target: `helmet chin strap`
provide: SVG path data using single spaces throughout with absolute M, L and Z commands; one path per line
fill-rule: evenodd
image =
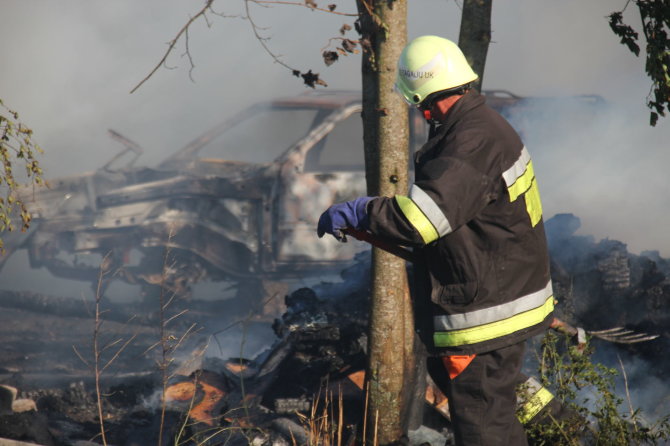
M 433 134 L 436 127 L 436 126 L 440 124 L 440 122 L 433 118 L 432 114 L 431 109 L 423 109 L 422 112 L 425 119 L 430 126 L 429 136 Z
M 429 139 L 436 135 L 436 127 L 439 123 L 434 120 L 430 109 L 424 109 L 422 111 L 425 119 L 429 125 Z

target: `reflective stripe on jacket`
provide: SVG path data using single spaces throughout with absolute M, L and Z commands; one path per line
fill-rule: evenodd
M 470 312 L 434 316 L 434 344 L 438 347 L 448 347 L 471 344 L 495 339 L 541 323 L 553 310 L 555 304 L 550 281 L 544 289 L 496 306 Z
M 522 424 L 527 424 L 535 419 L 554 399 L 554 395 L 537 380 L 533 377 L 529 377 L 520 387 L 517 391 L 517 417 Z
M 369 205 L 370 231 L 397 243 L 415 247 L 423 260 L 429 276 L 434 346 L 446 354 L 468 354 L 484 352 L 519 342 L 544 330 L 550 322 L 554 304 L 540 198 L 531 158 L 516 132 L 503 118 L 484 103 L 484 98 L 475 92 L 469 92 L 449 110 L 443 124 L 415 156 L 415 180 L 407 196 L 374 199 Z

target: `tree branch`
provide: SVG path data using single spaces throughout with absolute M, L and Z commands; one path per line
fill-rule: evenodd
M 267 54 L 277 63 L 291 71 L 294 76 L 298 77 L 302 77 L 304 84 L 313 88 L 317 85 L 327 86 L 327 83 L 320 78 L 318 73 L 313 73 L 311 69 L 307 72 L 303 72 L 290 66 L 284 62 L 269 48 L 265 42 L 266 39 L 261 36 L 258 31 L 260 29 L 253 20 L 250 13 L 249 4 L 251 2 L 258 4 L 260 6 L 264 6 L 257 0 L 244 0 L 245 6 L 246 17 L 251 25 L 253 33 Z
M 161 59 L 146 77 L 135 86 L 130 92 L 132 94 L 150 78 L 151 78 L 156 71 L 165 63 L 168 57 L 174 49 L 177 43 L 183 35 L 187 35 L 189 27 L 198 19 L 205 16 L 206 11 L 211 8 L 211 6 L 214 0 L 207 0 L 205 5 L 197 14 L 190 18 L 186 24 L 181 28 L 177 34 L 169 43 L 169 47 Z M 188 46 L 187 51 L 188 53 Z
M 310 6 L 305 3 L 292 2 L 286 1 L 260 0 L 250 0 L 255 3 L 262 4 L 269 4 L 288 5 L 304 7 L 309 9 L 314 10 L 325 12 L 333 14 L 338 15 L 353 17 L 358 17 L 358 13 L 348 13 L 338 12 L 333 9 L 327 9 L 316 7 Z
M 256 38 L 259 42 L 267 54 L 277 63 L 290 70 L 295 73 L 301 71 L 295 69 L 284 62 L 269 48 L 265 42 L 266 39 L 261 36 L 258 31 L 259 28 L 254 21 L 251 16 L 249 6 L 249 2 L 257 3 L 261 3 L 255 0 L 244 0 L 245 6 L 246 17 L 250 24 L 253 32 Z

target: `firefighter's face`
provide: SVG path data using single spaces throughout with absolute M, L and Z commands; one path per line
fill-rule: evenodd
M 423 115 L 427 122 L 432 123 L 439 123 L 444 121 L 448 112 L 453 106 L 463 95 L 461 94 L 456 94 L 454 95 L 446 96 L 436 100 L 422 103 L 418 108 L 422 111 Z
M 431 118 L 436 121 L 443 122 L 445 119 L 448 112 L 460 98 L 464 96 L 461 94 L 457 94 L 444 97 L 436 101 L 431 105 L 430 110 L 431 114 Z

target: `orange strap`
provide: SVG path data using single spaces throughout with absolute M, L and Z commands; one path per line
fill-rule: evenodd
M 446 356 L 442 357 L 443 363 L 447 370 L 450 378 L 452 380 L 462 373 L 477 355 L 473 354 L 474 355 L 458 355 Z

